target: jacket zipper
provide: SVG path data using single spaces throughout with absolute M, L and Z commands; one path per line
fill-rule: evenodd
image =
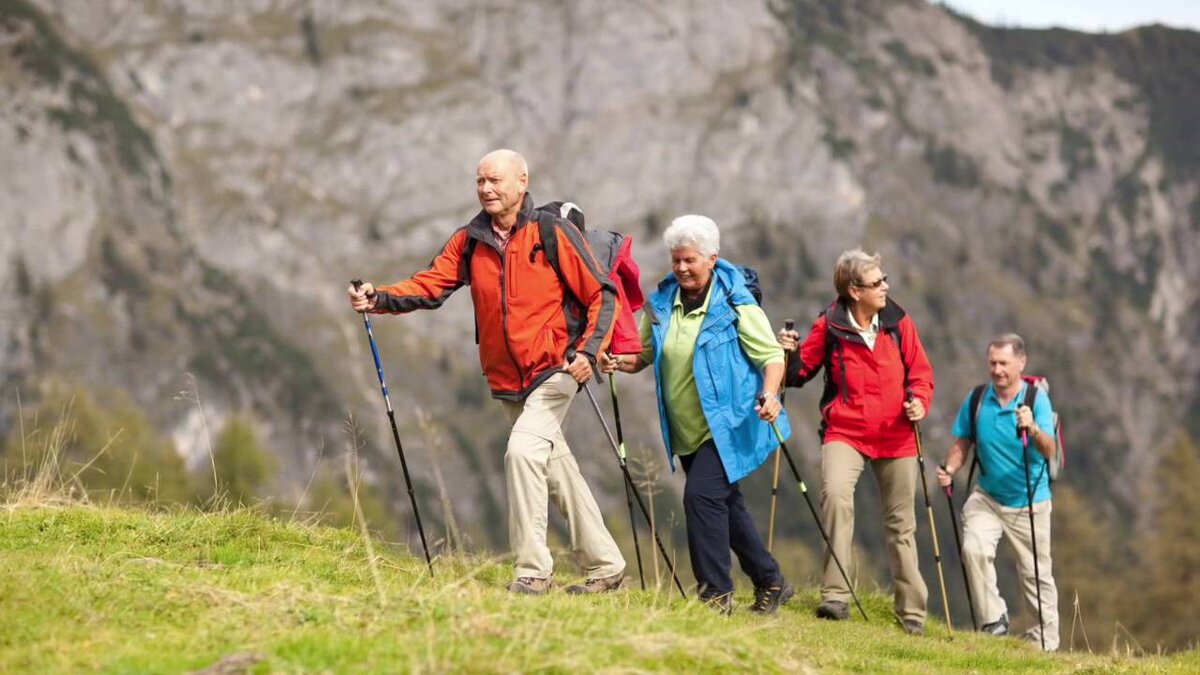
M 836 344 L 839 357 L 842 383 L 842 398 L 844 403 L 849 403 L 848 392 L 848 386 L 844 353 L 844 348 L 839 338 Z
M 518 374 L 519 380 L 517 391 L 524 390 L 525 376 L 512 350 L 508 325 L 508 314 L 507 261 L 508 253 L 506 249 L 498 251 L 501 266 L 500 285 L 501 298 L 502 326 L 506 350 Z

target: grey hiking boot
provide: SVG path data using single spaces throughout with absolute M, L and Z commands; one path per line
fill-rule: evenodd
M 796 594 L 793 586 L 784 580 L 779 586 L 760 587 L 755 589 L 755 601 L 749 611 L 753 613 L 766 614 L 775 614 L 779 607 L 789 601 Z
M 1033 645 L 1034 647 L 1041 648 L 1042 641 L 1039 626 L 1035 625 L 1021 635 L 1021 639 Z M 1047 652 L 1057 652 L 1058 648 L 1057 644 L 1051 643 L 1048 636 L 1044 650 Z
M 918 636 L 923 636 L 924 634 L 923 622 L 913 619 L 906 619 L 902 621 L 902 628 L 907 635 Z
M 841 601 L 831 600 L 827 600 L 820 603 L 816 610 L 816 616 L 819 618 L 838 621 L 849 619 L 849 614 L 848 603 Z
M 611 576 L 600 578 L 588 578 L 583 585 L 571 585 L 566 588 L 567 594 L 590 594 L 616 591 L 621 587 L 624 577 L 623 571 Z
M 985 624 L 979 630 L 984 633 L 995 636 L 1004 636 L 1008 634 L 1009 630 L 1009 623 L 1007 615 L 1003 614 L 997 621 Z
M 519 577 L 508 587 L 508 591 L 515 594 L 538 595 L 544 594 L 550 591 L 552 584 L 551 578 Z

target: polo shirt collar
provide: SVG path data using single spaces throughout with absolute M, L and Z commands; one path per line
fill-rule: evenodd
M 693 310 L 693 313 L 707 313 L 707 309 L 715 284 L 714 279 L 710 279 L 704 301 L 697 309 Z M 673 309 L 677 308 L 682 312 L 683 307 L 682 296 L 682 288 L 678 287 L 675 294 L 673 305 Z

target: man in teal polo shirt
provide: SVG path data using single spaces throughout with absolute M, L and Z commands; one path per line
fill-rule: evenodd
M 1038 391 L 1031 407 L 1025 406 L 1026 388 L 1032 385 L 1021 378 L 1026 365 L 1024 341 L 1016 334 L 1005 334 L 990 341 L 987 354 L 991 383 L 983 389 L 977 412 L 971 409 L 971 395 L 967 396 L 959 410 L 953 430 L 955 440 L 948 453 L 945 466 L 938 471 L 938 482 L 944 487 L 951 485 L 953 475 L 963 466 L 971 444 L 971 417 L 975 416 L 975 445 L 980 469 L 979 481 L 963 506 L 963 558 L 968 570 L 969 587 L 983 632 L 995 635 L 1008 635 L 1009 624 L 1006 603 L 998 592 L 994 562 L 999 539 L 1003 535 L 1015 549 L 1024 599 L 1036 623 L 1023 637 L 1040 645 L 1044 629 L 1044 649 L 1055 652 L 1060 644 L 1057 592 L 1051 569 L 1051 495 L 1047 462 L 1053 456 L 1055 445 L 1052 404 L 1045 391 Z M 1037 624 L 1039 579 L 1042 625 Z M 1031 534 L 1029 512 L 1032 491 L 1033 530 Z M 1023 430 L 1028 441 L 1027 450 L 1018 431 Z M 1038 553 L 1035 579 L 1034 550 Z

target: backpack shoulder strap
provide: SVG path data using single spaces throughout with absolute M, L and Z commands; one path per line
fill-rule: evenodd
M 564 293 L 564 300 L 580 307 L 584 304 L 575 297 L 562 273 L 560 265 L 558 242 L 558 230 L 557 219 L 552 213 L 538 209 L 536 212 L 542 251 L 546 261 L 556 274 Z M 567 223 L 571 222 L 563 219 Z
M 969 420 L 968 431 L 968 439 L 971 444 L 972 457 L 967 482 L 967 488 L 969 491 L 977 467 L 981 475 L 987 474 L 980 459 L 977 435 L 977 420 L 982 401 L 983 394 L 986 389 L 987 384 L 980 384 L 973 389 L 968 401 Z
M 986 384 L 979 384 L 972 391 L 968 402 L 969 418 L 969 435 L 968 439 L 973 445 L 977 444 L 977 421 L 979 410 L 981 406 L 983 394 L 986 388 Z
M 1035 381 L 1026 380 L 1026 390 L 1023 399 L 1023 405 L 1031 408 L 1031 411 L 1035 402 L 1039 387 Z
M 561 281 L 562 277 L 559 261 L 557 241 L 558 234 L 554 215 L 546 211 L 536 210 L 539 233 L 545 258 Z
M 827 397 L 830 402 L 840 393 L 843 401 L 848 403 L 847 378 L 843 343 L 833 333 L 827 320 L 825 331 L 825 359 L 824 363 L 826 388 L 823 400 Z M 835 351 L 840 370 L 835 366 Z M 840 373 L 840 386 L 837 380 Z

